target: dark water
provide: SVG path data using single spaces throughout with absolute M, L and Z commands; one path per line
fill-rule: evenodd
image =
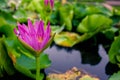
M 109 64 L 109 59 L 107 54 L 105 50 L 101 44 L 97 46 L 93 46 L 91 51 L 91 45 L 90 48 L 88 44 L 88 47 L 82 47 L 82 48 L 78 46 L 77 45 L 77 49 L 75 48 L 65 48 L 59 47 L 55 45 L 54 45 L 50 48 L 49 48 L 45 51 L 49 56 L 49 57 L 52 62 L 51 67 L 48 68 L 44 71 L 47 73 L 57 72 L 57 73 L 61 72 L 65 72 L 67 70 L 71 69 L 72 67 L 76 67 L 80 69 L 82 69 L 93 75 L 95 75 L 101 79 L 99 80 L 108 80 L 109 75 L 112 74 L 112 72 L 114 68 L 114 67 Z M 111 73 L 110 72 L 111 70 Z

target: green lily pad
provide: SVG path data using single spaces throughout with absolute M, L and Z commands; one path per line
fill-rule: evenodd
M 86 16 L 78 26 L 77 31 L 82 33 L 91 32 L 95 31 L 96 29 L 101 28 L 104 30 L 104 29 L 112 27 L 111 26 L 112 20 L 109 18 L 103 15 L 97 14 L 92 14 L 94 15 L 90 15 Z
M 62 46 L 67 47 L 71 47 L 76 44 L 80 37 L 77 33 L 67 32 L 62 32 L 60 33 L 55 35 L 54 40 L 56 44 Z

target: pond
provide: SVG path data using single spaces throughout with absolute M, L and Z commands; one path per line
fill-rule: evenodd
M 114 65 L 110 63 L 109 64 L 109 59 L 105 49 L 104 48 L 102 44 L 97 45 L 99 46 L 88 47 L 90 46 L 86 47 L 88 48 L 84 47 L 81 48 L 79 44 L 77 47 L 77 49 L 75 48 L 64 48 L 54 45 L 50 48 L 45 51 L 47 53 L 49 53 L 49 58 L 51 59 L 52 63 L 51 67 L 50 67 L 44 71 L 47 73 L 63 73 L 68 70 L 72 68 L 72 67 L 76 67 L 80 69 L 82 69 L 91 74 L 92 75 L 94 75 L 100 78 L 100 80 L 108 80 L 109 76 L 115 71 L 117 71 L 118 68 Z

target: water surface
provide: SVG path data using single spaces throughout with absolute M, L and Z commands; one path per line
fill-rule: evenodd
M 49 48 L 45 51 L 49 56 L 49 57 L 52 62 L 51 67 L 48 68 L 44 71 L 47 73 L 57 72 L 58 73 L 65 72 L 67 70 L 71 69 L 72 67 L 76 67 L 80 69 L 82 69 L 93 75 L 95 75 L 101 79 L 99 80 L 107 80 L 109 76 L 109 75 L 106 74 L 106 65 L 107 65 L 109 61 L 108 56 L 105 50 L 102 45 L 98 45 L 98 47 L 92 47 L 94 48 L 92 52 L 89 48 L 87 52 L 86 48 L 87 49 L 86 47 L 85 51 L 83 47 L 82 49 L 80 48 L 81 49 L 71 48 L 62 48 L 55 45 L 54 45 L 50 48 Z M 77 47 L 79 48 L 78 45 Z

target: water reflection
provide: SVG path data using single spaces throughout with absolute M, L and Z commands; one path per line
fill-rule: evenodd
M 113 64 L 109 62 L 106 66 L 105 70 L 107 75 L 112 75 L 114 73 L 118 72 L 119 68 L 117 64 Z
M 49 48 L 44 52 L 48 53 L 49 57 L 52 61 L 52 63 L 51 67 L 50 67 L 44 71 L 47 73 L 52 72 L 64 72 L 69 69 L 75 66 L 78 68 L 84 69 L 86 71 L 94 75 L 96 75 L 102 80 L 107 80 L 108 76 L 105 72 L 105 68 L 107 63 L 108 63 L 108 57 L 105 50 L 102 45 L 98 45 L 94 46 L 92 43 L 92 45 L 88 44 L 88 45 L 84 47 L 85 46 L 80 47 L 82 46 L 75 46 L 72 48 L 65 48 L 59 47 L 55 45 L 54 45 L 50 48 Z
M 75 46 L 74 45 L 74 49 L 79 51 L 81 54 L 82 59 L 81 57 L 82 61 L 81 59 L 82 62 L 80 63 L 85 64 L 95 65 L 99 63 L 101 59 L 101 57 L 98 53 L 98 44 L 93 44 L 93 41 L 92 43 L 86 42 L 85 43 L 81 43 Z

